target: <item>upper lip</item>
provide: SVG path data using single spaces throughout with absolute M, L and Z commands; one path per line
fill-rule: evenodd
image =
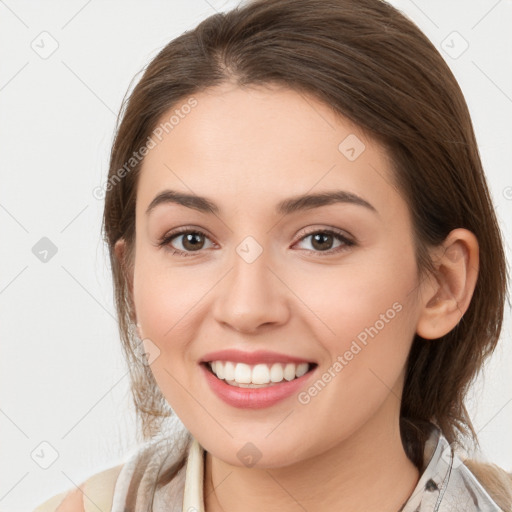
M 286 363 L 293 363 L 297 364 L 304 363 L 310 363 L 314 362 L 303 358 L 280 353 L 261 350 L 250 352 L 233 349 L 226 349 L 208 353 L 201 358 L 200 363 L 203 363 L 215 361 L 227 361 L 244 363 L 249 364 L 268 363 L 268 364 L 281 362 Z

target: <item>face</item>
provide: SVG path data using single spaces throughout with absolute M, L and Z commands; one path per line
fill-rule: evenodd
M 322 453 L 364 431 L 375 433 L 398 419 L 404 368 L 420 312 L 418 272 L 414 254 L 411 219 L 406 202 L 393 184 L 391 167 L 384 149 L 355 126 L 337 116 L 327 105 L 290 90 L 275 87 L 243 89 L 226 84 L 195 95 L 195 106 L 186 110 L 144 159 L 137 191 L 135 255 L 133 265 L 133 298 L 140 336 L 145 339 L 155 380 L 174 411 L 206 450 L 230 464 L 242 466 L 245 449 L 261 467 L 284 466 Z M 165 123 L 178 106 L 161 118 Z

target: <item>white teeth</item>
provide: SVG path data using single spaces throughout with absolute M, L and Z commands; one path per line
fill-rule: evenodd
M 229 384 L 241 387 L 262 387 L 281 382 L 284 380 L 289 381 L 302 376 L 309 370 L 309 363 L 302 363 L 298 364 L 290 363 L 275 363 L 271 365 L 263 364 L 257 364 L 253 366 L 243 363 L 236 363 L 229 361 L 212 361 L 209 364 L 213 372 L 219 379 L 223 379 Z
M 295 377 L 295 364 L 291 363 L 289 363 L 285 366 L 284 373 L 284 378 L 288 381 L 292 381 Z
M 226 362 L 222 365 L 222 361 L 221 363 L 220 361 L 216 363 L 218 368 L 218 366 L 220 366 L 224 366 L 224 378 L 227 380 L 235 380 L 235 367 L 234 363 L 230 362 Z M 214 369 L 214 374 L 215 372 L 218 377 L 218 374 L 217 374 Z
M 300 377 L 306 373 L 307 373 L 309 367 L 308 363 L 302 363 L 298 365 L 296 369 L 296 377 Z
M 270 373 L 270 378 L 272 382 L 280 382 L 284 379 L 283 373 L 283 369 L 282 365 L 278 363 L 274 363 L 271 368 Z
M 222 364 L 216 363 L 214 371 L 219 378 L 222 379 L 224 378 L 224 368 Z
M 268 384 L 270 381 L 270 372 L 268 366 L 265 364 L 257 364 L 252 370 L 252 378 L 251 380 L 253 384 Z
M 235 368 L 235 375 L 234 380 L 239 383 L 243 383 L 247 384 L 251 383 L 251 368 L 249 365 L 242 363 L 238 363 Z M 219 365 L 217 365 L 218 370 Z M 223 377 L 218 377 L 221 378 Z

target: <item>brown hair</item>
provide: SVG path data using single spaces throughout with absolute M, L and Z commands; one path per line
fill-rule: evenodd
M 401 434 L 408 457 L 420 468 L 429 422 L 437 423 L 450 443 L 469 437 L 478 445 L 478 440 L 464 404 L 465 393 L 499 340 L 507 285 L 507 271 L 501 236 L 483 170 L 467 105 L 457 81 L 438 51 L 417 26 L 392 6 L 379 0 L 254 0 L 223 14 L 215 14 L 167 44 L 147 67 L 141 79 L 124 104 L 110 158 L 109 185 L 105 199 L 104 230 L 110 253 L 121 337 L 131 371 L 133 395 L 145 439 L 151 437 L 171 411 L 158 388 L 148 367 L 141 364 L 134 350 L 133 333 L 129 328 L 133 319 L 129 279 L 135 235 L 135 202 L 140 161 L 115 184 L 112 180 L 131 157 L 145 143 L 163 114 L 195 93 L 230 80 L 242 86 L 278 84 L 317 98 L 360 127 L 386 148 L 391 156 L 396 182 L 412 213 L 418 268 L 422 276 L 435 270 L 426 250 L 441 243 L 452 229 L 462 227 L 474 232 L 480 247 L 479 275 L 469 308 L 457 326 L 435 343 L 415 335 L 407 364 L 401 408 Z M 130 251 L 123 268 L 115 257 L 114 244 L 123 237 Z

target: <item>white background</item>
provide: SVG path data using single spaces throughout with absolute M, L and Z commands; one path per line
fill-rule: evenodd
M 0 285 L 1 394 L 0 409 L 1 446 L 0 511 L 27 511 L 54 494 L 73 487 L 92 474 L 122 462 L 136 448 L 134 415 L 128 390 L 128 379 L 118 340 L 107 254 L 99 235 L 103 203 L 93 197 L 92 190 L 105 181 L 117 110 L 133 76 L 169 41 L 217 10 L 224 10 L 237 4 L 221 0 L 123 1 L 78 0 L 37 2 L 0 0 L 0 120 L 1 159 L 0 216 L 1 236 Z M 483 162 L 506 241 L 509 261 L 512 236 L 512 142 L 512 36 L 510 28 L 512 4 L 509 0 L 449 1 L 391 1 L 413 19 L 440 50 L 459 81 L 471 111 Z M 512 345 L 508 310 L 502 340 L 484 376 L 473 389 L 470 411 L 479 434 L 484 457 L 512 471 Z M 58 252 L 45 264 L 32 253 L 32 248 L 42 237 L 50 238 Z M 35 449 L 41 463 L 51 460 L 52 449 L 42 443 L 48 442 L 60 455 L 48 469 L 42 469 L 30 456 Z M 44 60 L 31 46 L 44 45 L 47 50 L 58 43 L 56 51 Z M 458 58 L 452 58 L 464 42 L 455 31 L 470 45 Z M 443 41 L 451 46 L 452 57 L 442 49 Z

